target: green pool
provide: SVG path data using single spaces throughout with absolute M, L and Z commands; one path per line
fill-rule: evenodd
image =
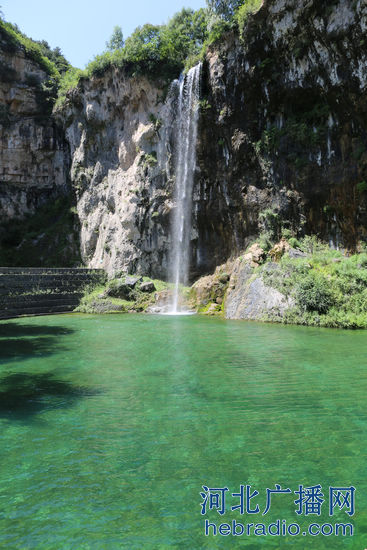
M 257 324 L 193 317 L 61 315 L 0 322 L 0 549 L 189 549 L 214 548 L 279 549 L 367 549 L 367 333 Z M 204 536 L 204 519 L 218 525 L 235 522 L 268 524 L 279 519 L 299 523 L 303 531 L 312 523 L 350 522 L 355 528 L 354 536 L 228 536 Z M 324 497 L 320 515 L 296 515 L 296 494 L 274 494 L 269 513 L 263 516 L 267 488 L 275 489 L 275 483 L 292 490 L 321 484 Z M 345 509 L 335 509 L 333 517 L 329 517 L 328 487 L 346 487 L 355 486 L 355 515 L 350 518 Z M 202 484 L 211 488 L 228 488 L 224 515 L 213 509 L 202 515 Z M 250 502 L 253 508 L 258 502 L 261 513 L 248 515 L 230 509 L 240 501 L 230 495 L 239 492 L 241 483 L 260 493 Z

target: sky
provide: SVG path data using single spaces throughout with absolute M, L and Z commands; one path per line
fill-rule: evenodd
M 17 24 L 22 32 L 36 40 L 46 40 L 52 48 L 59 46 L 67 60 L 74 66 L 82 68 L 96 55 L 105 50 L 105 43 L 111 36 L 114 26 L 119 25 L 123 29 L 124 38 L 128 37 L 136 27 L 146 23 L 159 24 L 165 23 L 173 14 L 185 7 L 197 9 L 205 6 L 205 0 L 76 0 L 60 0 L 56 2 L 51 0 L 0 0 L 0 5 L 6 21 Z

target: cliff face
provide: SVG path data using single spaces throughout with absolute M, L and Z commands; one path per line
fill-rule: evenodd
M 321 3 L 317 0 L 266 0 L 258 13 L 248 19 L 241 38 L 231 33 L 209 50 L 203 67 L 197 168 L 195 176 L 192 237 L 192 278 L 209 271 L 242 251 L 255 236 L 262 232 L 263 239 L 277 240 L 286 228 L 296 236 L 311 233 L 352 250 L 360 239 L 366 239 L 367 153 L 366 117 L 367 53 L 367 7 L 362 0 L 343 0 Z M 1 210 L 8 219 L 35 210 L 40 201 L 67 186 L 69 171 L 80 223 L 80 244 L 82 259 L 90 267 L 102 267 L 111 273 L 119 269 L 165 278 L 167 274 L 173 182 L 170 132 L 172 109 L 165 101 L 162 83 L 126 76 L 120 71 L 109 71 L 101 78 L 85 79 L 69 96 L 67 104 L 56 116 L 64 128 L 68 149 L 52 117 L 38 119 L 36 88 L 26 74 L 35 74 L 41 81 L 44 77 L 32 63 L 18 56 L 3 56 L 13 78 L 1 81 L 1 101 L 5 106 L 1 128 Z
M 218 265 L 235 251 L 240 252 L 252 237 L 261 232 L 279 238 L 282 229 L 290 229 L 296 235 L 315 233 L 333 243 L 353 249 L 359 239 L 366 238 L 367 143 L 366 127 L 367 43 L 365 36 L 367 21 L 366 2 L 345 0 L 323 3 L 316 1 L 276 0 L 266 2 L 257 14 L 248 21 L 242 40 L 232 35 L 210 51 L 207 57 L 203 93 L 205 100 L 199 148 L 199 169 L 196 192 L 199 258 L 204 258 L 205 269 Z
M 7 52 L 5 44 L 0 42 L 0 214 L 2 222 L 24 217 L 25 214 L 32 214 L 43 204 L 53 198 L 68 191 L 69 154 L 62 129 L 58 128 L 51 115 L 52 106 L 47 103 L 47 94 L 41 86 L 50 78 L 36 63 L 27 58 L 21 50 Z
M 62 114 L 72 157 L 71 178 L 77 194 L 77 207 L 81 225 L 80 237 L 82 258 L 87 265 L 104 268 L 109 272 L 120 269 L 162 277 L 166 276 L 169 227 L 169 213 L 167 177 L 164 168 L 158 161 L 161 144 L 160 127 L 162 113 L 165 109 L 160 88 L 143 78 L 128 78 L 119 70 L 99 79 L 85 80 L 73 94 Z

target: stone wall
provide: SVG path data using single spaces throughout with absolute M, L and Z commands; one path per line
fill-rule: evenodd
M 91 284 L 101 283 L 105 281 L 105 272 L 101 270 L 57 268 L 53 269 L 33 268 L 0 268 L 0 319 L 4 319 L 28 315 L 43 315 L 73 311 L 79 304 L 84 292 L 85 287 Z

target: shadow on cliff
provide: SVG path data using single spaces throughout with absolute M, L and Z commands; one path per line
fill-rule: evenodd
M 63 348 L 59 342 L 59 337 L 72 334 L 74 330 L 59 326 L 46 326 L 40 325 L 34 326 L 18 323 L 0 323 L 0 365 L 8 362 L 19 361 L 35 356 L 42 357 L 49 355 L 59 350 Z
M 59 380 L 51 373 L 36 374 L 20 373 L 6 376 L 0 380 L 0 418 L 5 418 L 9 420 L 25 421 L 29 421 L 36 415 L 46 410 L 61 409 L 73 406 L 79 399 L 100 394 L 98 390 L 80 386 L 71 383 L 71 382 Z

